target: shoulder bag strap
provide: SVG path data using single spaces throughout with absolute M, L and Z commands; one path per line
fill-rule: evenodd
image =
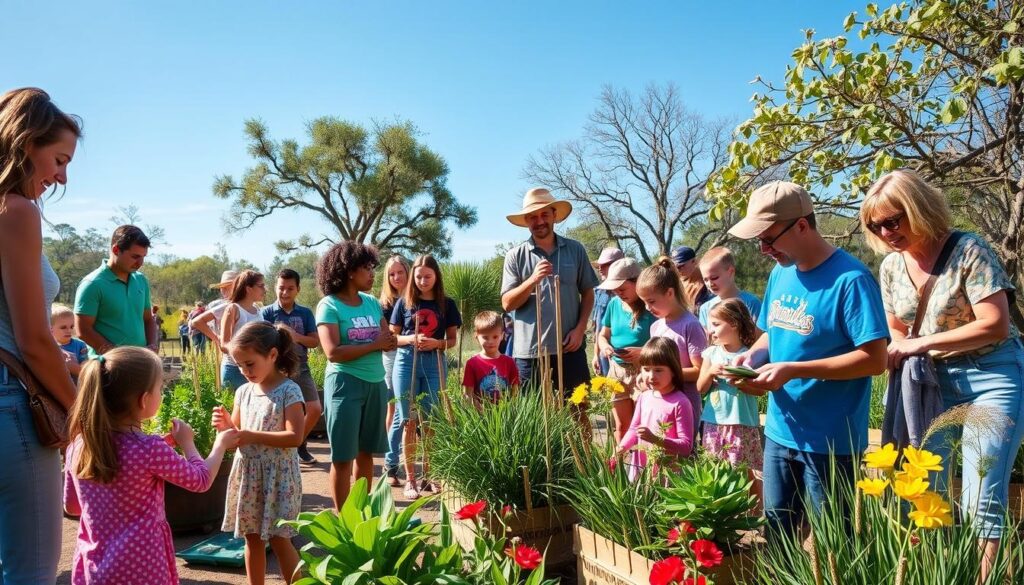
M 930 296 L 938 277 L 944 270 L 948 262 L 953 250 L 963 234 L 962 232 L 954 231 L 948 237 L 940 253 L 930 271 L 929 277 L 921 290 L 914 323 L 911 332 L 911 338 L 917 338 L 924 315 L 926 311 Z

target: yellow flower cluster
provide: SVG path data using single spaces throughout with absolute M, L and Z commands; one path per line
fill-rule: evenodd
M 591 399 L 592 395 L 598 395 L 605 397 L 625 392 L 625 387 L 619 381 L 603 376 L 595 376 L 589 383 L 585 383 L 575 387 L 569 400 L 572 403 L 578 405 Z
M 891 443 L 885 445 L 880 449 L 864 456 L 864 462 L 868 468 L 879 470 L 885 474 L 886 478 L 865 478 L 857 482 L 857 486 L 866 496 L 881 497 L 890 485 L 897 496 L 912 503 L 915 508 L 907 515 L 918 527 L 930 529 L 952 524 L 951 508 L 949 504 L 942 496 L 929 490 L 928 471 L 943 471 L 941 457 L 928 451 L 908 446 L 903 451 L 903 462 L 900 471 L 894 471 L 900 454 Z

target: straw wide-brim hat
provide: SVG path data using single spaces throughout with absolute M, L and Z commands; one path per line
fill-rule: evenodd
M 559 223 L 565 220 L 572 211 L 572 206 L 568 201 L 558 200 L 545 188 L 535 188 L 528 191 L 523 198 L 523 207 L 520 212 L 506 216 L 509 222 L 520 227 L 528 227 L 525 217 L 529 214 L 549 207 L 553 210 L 555 223 Z
M 238 271 L 232 270 L 227 270 L 222 273 L 219 283 L 211 284 L 209 288 L 212 289 L 222 289 L 232 284 L 234 280 L 237 276 L 239 274 Z

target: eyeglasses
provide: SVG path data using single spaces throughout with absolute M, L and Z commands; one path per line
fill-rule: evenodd
M 788 224 L 783 230 L 773 237 L 769 239 L 756 238 L 755 241 L 758 247 L 770 248 L 774 249 L 774 243 L 783 235 L 799 222 L 803 218 L 798 218 Z
M 866 228 L 877 235 L 880 235 L 882 227 L 891 232 L 899 231 L 901 222 L 905 218 L 905 213 L 901 213 L 882 220 L 878 222 L 866 222 Z

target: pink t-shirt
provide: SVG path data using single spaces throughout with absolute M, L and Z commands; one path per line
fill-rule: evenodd
M 638 446 L 642 447 L 647 443 L 640 440 L 637 434 L 637 428 L 646 427 L 656 434 L 661 435 L 662 425 L 667 425 L 664 434 L 664 449 L 681 457 L 689 456 L 692 451 L 695 432 L 696 417 L 688 398 L 681 390 L 663 394 L 655 390 L 643 391 L 637 400 L 633 417 L 629 427 L 619 444 L 619 449 L 627 450 Z M 631 455 L 631 464 L 635 470 L 646 465 L 646 452 L 642 449 L 635 449 Z
M 707 333 L 693 314 L 687 311 L 679 318 L 670 322 L 665 319 L 660 319 L 651 325 L 650 332 L 651 337 L 665 337 L 674 341 L 678 347 L 681 366 L 685 368 L 695 366 L 690 356 L 701 356 L 707 345 Z M 681 389 L 692 403 L 695 420 L 699 420 L 702 406 L 702 399 L 696 387 L 696 382 L 686 382 Z
M 121 432 L 114 434 L 120 470 L 112 482 L 107 484 L 77 478 L 73 472 L 83 445 L 80 436 L 67 448 L 64 493 L 64 507 L 69 513 L 81 515 L 72 571 L 72 584 L 77 585 L 93 584 L 112 585 L 142 583 L 149 585 L 179 584 L 171 531 L 166 519 L 164 504 L 164 482 L 169 481 L 190 491 L 201 492 L 210 488 L 211 477 L 202 458 L 194 457 L 187 460 L 177 453 L 159 436 Z

